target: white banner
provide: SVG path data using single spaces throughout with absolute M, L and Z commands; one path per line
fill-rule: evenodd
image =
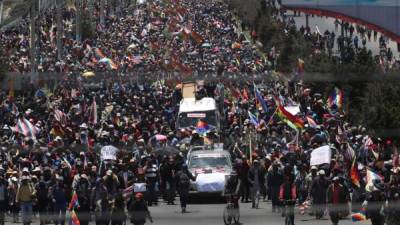
M 101 159 L 104 160 L 116 160 L 116 156 L 118 149 L 116 147 L 112 146 L 106 146 L 101 149 Z
M 196 181 L 197 191 L 202 192 L 221 192 L 224 190 L 225 184 L 225 175 L 221 173 L 213 173 L 209 174 L 198 174 Z
M 140 192 L 146 192 L 147 188 L 146 190 L 146 183 L 134 183 L 134 191 L 135 193 Z
M 329 146 L 328 145 L 324 145 L 326 146 L 323 146 L 313 150 L 311 154 L 311 158 L 310 163 L 311 166 L 315 165 L 319 165 L 327 163 L 329 164 L 331 161 L 331 150 Z
M 288 106 L 284 107 L 285 109 L 293 115 L 298 115 L 296 114 L 300 113 L 300 109 L 298 105 L 296 106 Z

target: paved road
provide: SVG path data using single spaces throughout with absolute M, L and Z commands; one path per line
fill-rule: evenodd
M 222 215 L 224 204 L 190 204 L 188 208 L 189 213 L 181 215 L 179 206 L 170 206 L 152 207 L 151 209 L 154 219 L 154 225 L 173 225 L 177 224 L 188 225 L 223 225 Z M 241 204 L 241 218 L 240 220 L 243 225 L 284 225 L 284 220 L 279 214 L 271 212 L 271 206 L 270 202 L 261 202 L 260 209 L 251 209 L 251 204 Z M 331 223 L 328 219 L 318 220 L 318 221 L 311 217 L 307 216 L 301 216 L 296 213 L 295 224 L 298 225 L 330 225 Z M 347 225 L 354 224 L 349 220 L 340 221 L 340 224 Z M 369 223 L 357 223 L 357 225 L 363 225 Z
M 181 213 L 179 205 L 170 206 L 163 203 L 161 205 L 150 208 L 154 221 L 153 225 L 224 225 L 222 217 L 223 211 L 225 204 L 220 203 L 208 204 L 188 204 L 188 213 L 184 214 Z M 240 220 L 243 225 L 283 225 L 284 221 L 280 214 L 271 212 L 271 206 L 270 202 L 260 202 L 260 209 L 251 209 L 251 203 L 241 203 L 240 208 L 241 216 Z M 295 225 L 329 225 L 331 224 L 327 217 L 322 220 L 317 220 L 307 215 L 301 216 L 296 212 Z M 354 223 L 348 219 L 340 221 L 340 225 L 366 225 L 371 223 Z M 32 225 L 38 225 L 37 219 L 35 219 Z M 6 222 L 6 225 L 14 225 L 16 223 Z M 95 223 L 91 221 L 90 225 L 95 225 Z M 6 219 L 10 222 L 10 217 Z M 208 202 L 210 201 L 206 200 L 204 201 Z M 129 225 L 131 224 L 127 221 Z
M 335 31 L 334 19 L 333 18 L 323 17 L 313 16 L 315 17 L 310 16 L 309 19 L 309 25 L 311 29 L 312 33 L 316 31 L 316 27 L 317 25 L 321 33 L 323 33 L 327 30 L 331 31 L 329 32 Z M 374 40 L 372 35 L 371 41 L 367 41 L 366 47 L 374 53 L 372 54 L 379 54 L 379 42 Z M 299 28 L 306 25 L 306 20 L 305 16 L 302 12 L 300 16 L 293 17 L 296 23 L 296 26 Z M 390 41 L 389 39 L 388 48 L 389 46 L 397 58 L 398 55 L 397 46 L 396 42 Z M 337 38 L 340 34 L 340 27 L 339 25 L 339 29 L 335 32 Z M 361 41 L 360 35 L 358 33 L 359 39 L 359 45 L 362 46 Z M 337 44 L 335 40 L 335 49 L 337 48 Z M 378 34 L 378 38 L 379 38 L 381 34 L 379 32 Z M 288 13 L 288 15 L 292 15 L 292 13 Z

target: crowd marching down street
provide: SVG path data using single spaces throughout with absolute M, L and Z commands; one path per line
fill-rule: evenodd
M 30 225 L 36 215 L 41 225 L 52 222 L 63 225 L 67 221 L 74 225 L 87 225 L 93 218 L 97 225 L 121 225 L 128 221 L 136 225 L 140 225 L 153 220 L 149 209 L 164 202 L 173 206 L 178 199 L 185 214 L 192 184 L 208 171 L 200 167 L 193 170 L 188 160 L 193 146 L 210 146 L 222 142 L 232 161 L 232 170 L 224 188 L 224 194 L 232 196 L 236 207 L 245 202 L 250 202 L 255 210 L 262 204 L 271 204 L 273 212 L 287 214 L 293 219 L 297 213 L 313 215 L 318 220 L 328 216 L 334 225 L 348 216 L 355 222 L 371 219 L 372 225 L 398 225 L 400 189 L 400 168 L 398 151 L 392 140 L 371 136 L 366 128 L 349 123 L 346 119 L 346 95 L 340 88 L 334 88 L 329 96 L 317 93 L 301 81 L 291 88 L 270 77 L 276 54 L 262 55 L 240 32 L 233 15 L 226 2 L 205 0 L 165 0 L 131 4 L 127 1 L 120 1 L 125 7 L 117 7 L 113 14 L 106 14 L 105 21 L 96 26 L 95 37 L 77 41 L 72 28 L 75 16 L 73 8 L 63 8 L 62 59 L 57 59 L 55 17 L 55 10 L 49 10 L 41 14 L 37 22 L 40 32 L 38 39 L 38 72 L 62 72 L 68 75 L 53 88 L 28 86 L 19 91 L 0 92 L 0 222 L 5 225 L 5 218 L 9 216 L 12 222 L 22 221 L 24 225 Z M 189 126 L 178 126 L 178 115 L 184 94 L 182 80 L 198 74 L 218 74 L 213 81 L 204 80 L 196 82 L 196 100 L 215 98 L 220 126 L 214 126 L 205 116 Z M 31 71 L 29 48 L 29 21 L 24 19 L 18 25 L 0 33 L 0 42 L 8 56 L 7 60 L 12 72 L 25 73 Z M 151 81 L 135 82 L 118 79 L 133 72 L 149 77 Z M 94 84 L 87 75 L 105 71 L 116 75 Z M 226 73 L 242 73 L 241 80 L 224 79 Z M 160 79 L 160 74 L 180 74 L 175 80 Z M 99 4 L 94 2 L 93 18 L 99 18 Z M 254 79 L 251 74 L 261 74 L 267 79 Z M 83 1 L 84 13 L 88 13 L 88 5 Z M 265 203 L 259 199 L 272 200 Z

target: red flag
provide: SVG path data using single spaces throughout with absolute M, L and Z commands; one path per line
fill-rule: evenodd
M 182 28 L 180 31 L 180 35 L 181 35 L 183 40 L 189 40 L 190 36 L 188 35 L 190 35 L 190 31 L 186 28 Z
M 238 88 L 234 89 L 232 87 L 232 91 L 231 89 L 233 95 L 236 99 L 237 100 L 241 98 L 242 96 L 242 95 L 239 89 Z
M 97 110 L 97 104 L 95 99 L 93 99 L 93 103 L 91 105 L 89 109 L 89 123 L 93 124 L 97 124 L 98 123 Z
M 60 124 L 64 127 L 66 126 L 68 119 L 67 115 L 60 110 L 56 109 L 55 111 L 54 109 L 54 117 L 56 121 L 60 122 Z
M 250 99 L 249 96 L 247 89 L 243 89 L 242 93 L 243 92 L 242 94 L 243 98 L 243 99 L 248 100 Z
M 78 196 L 76 192 L 74 191 L 70 202 L 69 205 L 68 209 L 71 210 L 76 209 L 74 208 L 79 208 L 80 204 L 79 206 Z
M 183 16 L 187 14 L 187 10 L 186 9 L 182 7 L 179 7 L 176 9 L 177 13 L 181 14 Z
M 160 47 L 160 46 L 158 42 L 150 42 L 150 48 L 149 46 L 150 50 L 151 51 L 155 51 L 161 48 Z
M 190 66 L 185 65 L 181 63 L 177 65 L 179 66 L 178 67 L 181 72 L 186 75 L 189 75 L 193 73 L 193 71 Z
M 71 213 L 70 224 L 73 225 L 80 225 L 80 222 L 78 217 L 75 212 L 75 210 L 72 210 Z
M 191 32 L 191 37 L 199 44 L 203 43 L 204 41 L 204 39 L 201 35 L 194 31 Z
M 360 177 L 356 162 L 356 158 L 354 158 L 351 169 L 350 168 L 349 174 L 351 181 L 355 186 L 360 187 Z

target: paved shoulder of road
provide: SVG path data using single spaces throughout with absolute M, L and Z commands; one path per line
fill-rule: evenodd
M 184 214 L 180 213 L 180 205 L 170 206 L 162 205 L 158 207 L 150 207 L 154 220 L 154 225 L 174 225 L 178 224 L 187 225 L 224 225 L 222 217 L 223 214 L 224 204 L 192 204 L 188 206 L 188 213 Z M 251 203 L 241 203 L 240 208 L 240 213 L 241 215 L 240 220 L 243 225 L 280 225 L 284 224 L 284 220 L 279 213 L 272 213 L 270 202 L 260 202 L 260 209 L 251 209 Z M 321 221 L 307 215 L 300 215 L 296 211 L 295 220 L 295 225 L 330 225 L 329 216 L 325 216 Z M 339 224 L 348 225 L 352 224 L 361 225 L 370 224 L 367 222 L 363 223 L 363 222 L 354 223 L 349 219 L 341 220 Z

